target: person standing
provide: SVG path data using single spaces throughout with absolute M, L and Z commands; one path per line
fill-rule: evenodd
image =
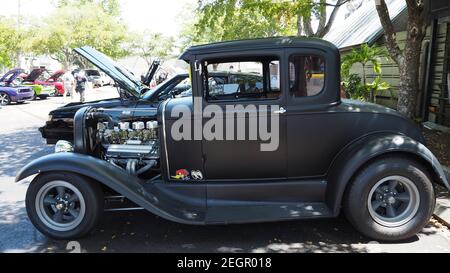
M 85 102 L 85 94 L 87 79 L 85 75 L 84 71 L 79 71 L 75 76 L 76 83 L 76 87 L 75 89 L 78 94 L 79 92 L 80 98 L 80 102 L 83 103 Z
M 63 84 L 65 93 L 64 92 L 64 97 L 69 96 L 71 97 L 71 101 L 73 101 L 75 90 L 75 79 L 71 71 L 67 71 L 62 77 Z

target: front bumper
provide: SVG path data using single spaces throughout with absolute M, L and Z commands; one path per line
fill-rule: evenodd
M 93 79 L 90 81 L 92 85 L 97 86 L 103 86 L 103 81 L 100 79 Z
M 73 141 L 73 128 L 62 128 L 55 126 L 51 126 L 47 125 L 43 127 L 38 128 L 43 138 L 46 139 L 46 143 L 49 144 L 55 144 L 60 140 Z
M 27 92 L 20 92 L 15 95 L 16 96 L 11 96 L 11 101 L 14 102 L 21 102 L 28 101 L 32 100 L 34 95 L 34 91 L 32 90 L 31 90 Z
M 55 92 L 55 87 L 53 86 L 44 86 L 40 94 L 40 96 L 50 96 L 54 94 Z

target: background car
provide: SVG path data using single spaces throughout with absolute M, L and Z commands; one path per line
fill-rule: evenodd
M 102 77 L 99 71 L 95 69 L 89 69 L 84 71 L 88 80 L 92 85 L 94 88 L 97 87 L 101 87 L 104 85 Z
M 0 105 L 9 105 L 11 102 L 22 103 L 29 100 L 32 100 L 34 95 L 34 91 L 30 87 L 20 86 L 21 87 L 1 86 L 0 84 Z
M 64 95 L 65 90 L 62 82 L 59 78 L 66 72 L 63 70 L 59 70 L 52 74 L 51 74 L 44 68 L 38 68 L 31 71 L 30 74 L 26 76 L 23 80 L 23 84 L 35 84 L 40 85 L 44 87 L 54 87 L 51 95 L 53 96 Z
M 114 80 L 112 79 L 107 75 L 103 72 L 100 72 L 101 77 L 101 81 L 104 87 L 105 86 L 114 85 Z
M 14 87 L 15 86 L 29 86 L 34 92 L 33 96 L 33 100 L 39 97 L 41 99 L 45 99 L 53 93 L 54 93 L 54 87 L 49 87 L 47 86 L 45 87 L 41 85 L 35 84 L 23 84 L 23 78 L 27 76 L 26 75 L 22 69 L 13 69 L 8 72 L 2 77 L 0 79 L 0 83 L 4 86 Z

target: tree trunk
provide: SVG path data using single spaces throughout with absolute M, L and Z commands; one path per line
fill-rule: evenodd
M 419 89 L 419 78 L 420 56 L 423 37 L 424 39 L 426 23 L 425 20 L 426 12 L 424 12 L 424 6 L 423 1 L 406 0 L 408 16 L 407 27 L 407 35 L 404 50 L 400 49 L 397 42 L 394 27 L 390 18 L 387 6 L 384 0 L 377 0 L 375 4 L 382 25 L 385 32 L 386 45 L 391 57 L 397 64 L 399 68 L 400 80 L 398 94 L 398 98 L 397 111 L 414 120 L 415 114 L 416 99 Z
M 300 36 L 298 37 L 302 36 L 303 32 L 302 22 L 302 18 L 301 14 L 298 14 L 297 17 L 297 36 Z
M 420 50 L 407 50 L 408 46 L 405 50 L 403 60 L 399 66 L 400 80 L 398 94 L 398 100 L 397 107 L 398 111 L 402 113 L 408 117 L 412 119 L 415 117 L 415 113 L 417 93 L 419 92 L 419 76 Z

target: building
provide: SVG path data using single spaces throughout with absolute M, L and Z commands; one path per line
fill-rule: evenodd
M 423 44 L 421 58 L 419 95 L 420 99 L 418 112 L 420 117 L 425 121 L 430 121 L 441 125 L 450 126 L 450 77 L 450 2 L 446 0 L 432 0 L 426 10 L 429 15 L 427 31 Z M 375 44 L 380 46 L 384 45 L 383 31 L 374 3 L 370 2 L 366 4 L 341 23 L 337 24 L 324 38 L 332 42 L 339 47 L 342 55 L 348 54 L 353 49 L 365 43 L 371 45 Z M 396 95 L 399 83 L 399 73 L 397 65 L 389 58 L 382 58 L 382 79 L 392 86 L 391 91 L 382 93 L 377 96 L 377 102 L 393 108 L 396 106 Z M 397 35 L 397 40 L 400 46 L 404 45 L 406 37 L 407 9 L 405 0 L 386 0 Z M 376 78 L 372 67 L 368 65 L 366 71 L 369 80 Z M 351 73 L 361 73 L 362 68 L 354 66 Z

